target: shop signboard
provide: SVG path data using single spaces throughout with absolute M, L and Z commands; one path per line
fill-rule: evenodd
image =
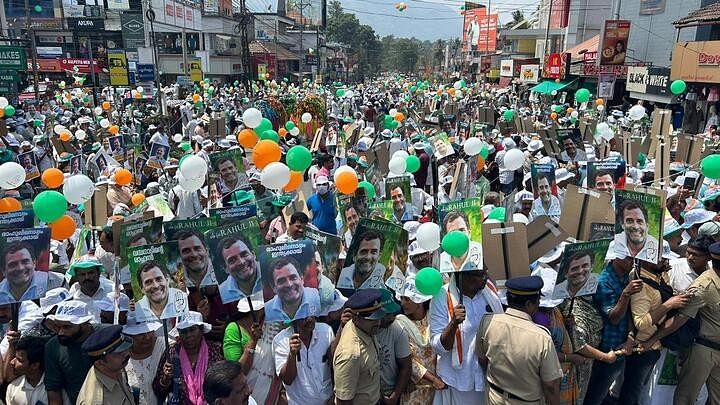
M 15 46 L 0 46 L 0 69 L 5 70 L 25 70 L 27 65 L 27 60 L 24 47 Z

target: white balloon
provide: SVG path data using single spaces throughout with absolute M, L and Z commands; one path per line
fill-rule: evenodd
M 457 90 L 456 93 L 455 97 L 458 98 L 458 99 L 463 97 L 463 94 L 461 90 Z
M 9 101 L 8 100 L 6 97 L 0 97 L 0 108 L 4 108 L 9 105 Z
M 403 150 L 397 150 L 391 157 L 391 159 L 397 156 L 403 159 L 407 159 L 409 155 L 409 154 L 407 151 Z
M 333 175 L 333 179 L 336 184 L 337 182 L 338 177 L 341 173 L 346 172 L 352 173 L 357 178 L 357 174 L 356 170 L 351 167 L 347 165 L 342 165 L 336 169 Z
M 353 98 L 354 94 L 355 93 L 351 90 L 347 90 L 345 93 L 345 97 L 348 98 Z
M 389 115 L 393 117 L 395 117 L 395 116 L 397 113 L 398 112 L 397 109 L 393 108 L 389 110 Z
M 100 126 L 103 128 L 108 128 L 110 125 L 110 123 L 108 119 L 104 118 L 100 121 Z
M 290 129 L 290 134 L 294 136 L 298 136 L 300 133 L 300 129 L 298 127 L 294 127 L 291 131 Z
M 251 128 L 255 128 L 261 124 L 262 120 L 262 114 L 259 109 L 253 108 L 249 108 L 245 110 L 242 116 L 245 126 Z
M 558 94 L 557 90 L 552 90 L 551 94 L 552 96 L 556 96 Z
M 459 80 L 457 81 L 453 84 L 453 87 L 457 90 L 458 90 L 462 88 L 462 84 Z
M 505 153 L 503 160 L 505 168 L 511 170 L 516 170 L 522 167 L 525 159 L 523 152 L 519 149 L 515 148 L 510 150 Z
M 6 162 L 0 166 L 0 188 L 7 189 L 14 189 L 21 186 L 25 181 L 25 169 L 19 164 L 15 162 Z
M 179 167 L 179 171 L 183 176 L 188 179 L 192 179 L 206 176 L 208 171 L 208 166 L 205 160 L 198 156 L 195 155 L 191 155 L 183 159 L 183 160 Z
M 278 162 L 274 162 L 267 165 L 261 172 L 261 184 L 267 188 L 277 190 L 282 189 L 290 180 L 290 169 L 285 164 Z
M 58 124 L 56 124 L 53 128 L 53 132 L 58 135 L 66 130 L 65 126 Z
M 463 145 L 464 152 L 469 156 L 474 156 L 479 154 L 483 146 L 483 142 L 480 138 L 474 137 L 466 139 Z
M 138 86 L 136 89 L 138 93 L 142 93 L 144 92 L 144 88 L 142 86 Z
M 306 112 L 307 113 L 303 113 L 301 117 L 301 121 L 304 123 L 310 123 L 308 122 L 312 121 L 312 116 L 310 113 Z
M 63 194 L 69 203 L 77 205 L 84 203 L 93 197 L 95 190 L 95 185 L 89 177 L 81 174 L 78 174 L 65 179 L 63 187 Z
M 185 178 L 182 174 L 178 174 L 178 183 L 182 189 L 188 192 L 194 192 L 200 189 L 203 185 L 205 181 L 205 177 L 201 177 L 190 179 Z
M 75 137 L 76 139 L 81 141 L 85 139 L 87 134 L 86 133 L 84 130 L 80 129 L 77 129 L 75 133 Z
M 102 107 L 95 107 L 94 110 L 95 115 L 101 115 L 102 113 Z
M 640 105 L 636 105 L 632 107 L 631 107 L 628 113 L 629 116 L 632 120 L 637 121 L 641 119 L 645 116 L 646 111 L 644 107 Z
M 603 106 L 605 105 L 599 105 L 595 108 L 600 112 L 603 111 L 605 107 Z
M 596 129 L 596 135 L 605 140 L 610 141 L 614 136 L 614 132 L 606 122 L 602 122 L 597 124 Z
M 575 110 L 575 112 L 574 110 L 571 114 L 571 117 L 576 118 L 578 118 L 579 114 L 579 112 Z
M 416 232 L 416 237 L 419 248 L 420 247 L 431 252 L 437 250 L 440 246 L 440 229 L 439 225 L 433 222 L 427 222 L 421 224 L 418 228 Z
M 182 141 L 183 137 L 183 135 L 179 133 L 175 133 L 172 138 L 174 142 L 178 143 Z
M 399 156 L 394 156 L 396 157 L 391 158 L 389 162 L 389 171 L 396 175 L 401 175 L 405 173 L 407 167 L 406 163 L 406 159 Z

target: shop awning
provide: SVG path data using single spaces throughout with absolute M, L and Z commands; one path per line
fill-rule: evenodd
M 553 80 L 547 80 L 538 84 L 530 89 L 531 92 L 536 92 L 542 94 L 550 95 L 554 91 L 559 91 L 573 84 L 577 80 L 571 80 L 556 82 Z

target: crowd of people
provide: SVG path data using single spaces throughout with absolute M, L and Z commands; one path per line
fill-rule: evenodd
M 0 374 L 5 404 L 410 404 L 720 404 L 720 165 L 713 161 L 719 141 L 712 124 L 699 136 L 661 125 L 661 107 L 636 104 L 615 109 L 579 93 L 539 97 L 516 84 L 506 88 L 458 79 L 446 84 L 390 74 L 358 85 L 262 81 L 247 85 L 202 82 L 189 91 L 180 89 L 159 108 L 146 100 L 118 94 L 94 105 L 80 90 L 56 88 L 56 98 L 18 106 L 0 121 L 0 228 L 0 322 L 2 329 Z M 14 161 L 26 175 L 18 181 L 7 176 Z

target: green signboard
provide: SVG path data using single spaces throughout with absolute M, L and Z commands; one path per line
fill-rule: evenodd
M 0 46 L 0 69 L 9 70 L 21 70 L 23 71 L 27 69 L 27 64 L 25 51 L 22 47 L 12 46 Z
M 18 90 L 17 88 L 17 84 L 19 80 L 17 72 L 13 71 L 0 71 L 0 96 L 3 96 L 7 97 L 16 94 Z

